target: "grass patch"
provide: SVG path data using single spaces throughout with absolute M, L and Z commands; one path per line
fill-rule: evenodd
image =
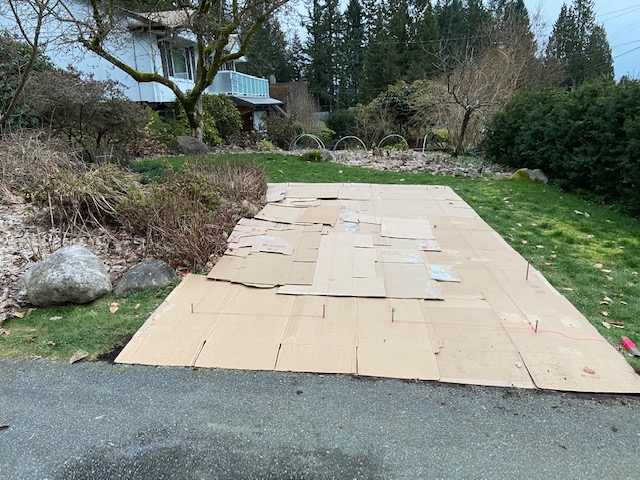
M 123 347 L 149 316 L 155 310 L 176 284 L 166 288 L 136 292 L 124 297 L 106 296 L 86 305 L 52 307 L 30 309 L 22 319 L 15 318 L 5 322 L 2 327 L 10 333 L 0 336 L 0 355 L 4 357 L 18 357 L 68 359 L 78 350 L 83 350 L 89 353 L 88 359 L 93 360 L 108 355 L 115 349 Z M 118 303 L 118 310 L 114 313 L 109 312 L 112 302 Z
M 352 167 L 331 163 L 305 162 L 295 155 L 269 154 L 228 154 L 211 156 L 213 162 L 255 161 L 266 169 L 269 182 L 353 182 L 393 184 L 433 184 L 450 186 L 463 198 L 513 247 L 535 266 L 563 294 L 570 300 L 609 341 L 619 344 L 621 335 L 640 343 L 640 303 L 636 300 L 640 295 L 640 222 L 606 207 L 594 204 L 576 195 L 566 193 L 548 185 L 502 180 L 456 178 L 417 173 L 399 173 Z M 79 348 L 89 351 L 93 358 L 110 350 L 114 344 L 134 332 L 166 294 L 167 290 L 160 293 L 144 292 L 120 301 L 120 309 L 114 316 L 108 313 L 109 298 L 87 306 L 37 310 L 23 320 L 14 320 L 3 325 L 11 330 L 11 335 L 0 338 L 0 355 L 15 356 L 35 355 L 66 358 Z M 169 169 L 180 169 L 187 159 L 182 157 L 167 159 L 139 161 L 133 167 L 148 181 L 159 180 Z M 624 329 L 602 327 L 602 320 L 623 322 Z M 634 368 L 640 372 L 640 359 L 628 358 Z M 139 302 L 142 306 L 133 313 L 128 309 Z M 600 305 L 606 296 L 612 300 L 610 304 Z M 95 318 L 90 317 L 92 311 L 99 312 Z M 59 315 L 63 320 L 49 321 Z M 101 326 L 93 327 L 91 322 L 98 322 Z M 604 311 L 608 312 L 607 318 L 600 314 Z M 99 342 L 93 347 L 88 346 L 94 341 Z M 574 212 L 588 213 L 588 217 Z M 47 345 L 52 340 L 56 346 Z

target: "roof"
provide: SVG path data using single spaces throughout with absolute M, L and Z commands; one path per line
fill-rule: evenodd
M 186 28 L 190 23 L 191 17 L 194 11 L 193 9 L 186 9 L 182 10 L 165 11 L 143 12 L 135 12 L 127 11 L 128 15 L 145 24 L 150 24 L 150 26 L 163 27 L 174 29 Z
M 269 106 L 280 105 L 284 103 L 274 98 L 268 97 L 245 97 L 229 96 L 238 106 L 250 107 L 263 106 Z

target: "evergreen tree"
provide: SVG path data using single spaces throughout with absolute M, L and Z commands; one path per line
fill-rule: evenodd
M 350 0 L 344 14 L 344 30 L 341 38 L 340 79 L 340 85 L 339 106 L 344 107 L 355 106 L 358 101 L 364 62 L 365 26 L 363 22 L 363 8 L 359 0 Z
M 310 59 L 306 69 L 306 77 L 309 83 L 309 92 L 317 96 L 321 108 L 332 110 L 336 102 L 337 92 L 336 86 L 339 78 L 338 49 L 339 35 L 342 28 L 342 18 L 338 8 L 339 0 L 314 0 L 308 15 L 311 21 L 307 27 L 308 35 L 305 52 Z
M 439 41 L 438 25 L 430 1 L 426 0 L 419 0 L 414 6 L 413 22 L 411 26 L 411 39 L 410 64 L 407 76 L 408 81 L 412 81 L 431 77 L 439 71 L 438 55 L 440 46 Z
M 394 83 L 400 78 L 400 73 L 395 58 L 395 45 L 389 41 L 389 31 L 386 19 L 388 16 L 388 10 L 382 5 L 378 5 L 375 20 L 369 38 L 364 61 L 364 67 L 361 92 L 362 92 L 361 100 L 366 103 L 370 101 L 380 93 L 386 90 L 388 86 Z
M 287 40 L 276 17 L 273 17 L 262 24 L 255 33 L 252 41 L 247 50 L 247 63 L 238 63 L 238 70 L 244 73 L 264 78 L 269 78 L 272 74 L 278 82 L 287 82 L 291 81 L 294 75 L 294 67 L 291 63 L 291 57 L 289 56 Z
M 595 17 L 593 9 L 593 0 L 574 0 L 572 7 L 563 6 L 554 27 L 548 43 L 547 55 L 552 60 L 562 62 L 566 69 L 566 77 L 564 85 L 575 88 L 585 81 L 603 75 L 612 76 L 613 70 L 610 47 L 603 28 L 595 23 Z
M 304 49 L 300 38 L 297 32 L 294 32 L 293 35 L 288 43 L 286 51 L 291 73 L 290 81 L 299 81 L 304 75 L 305 62 Z
M 455 59 L 466 51 L 468 34 L 466 26 L 464 6 L 461 0 L 438 0 L 434 9 L 441 41 L 441 52 L 443 67 L 446 71 L 454 67 Z

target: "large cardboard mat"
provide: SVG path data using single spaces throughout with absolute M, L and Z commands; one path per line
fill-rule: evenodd
M 591 392 L 640 393 L 640 379 L 626 361 L 564 297 L 481 219 L 453 190 L 447 187 L 352 184 L 271 184 L 266 198 L 271 202 L 253 219 L 242 219 L 230 237 L 229 249 L 208 276 L 188 275 L 128 343 L 115 362 L 124 363 L 349 374 L 474 384 Z

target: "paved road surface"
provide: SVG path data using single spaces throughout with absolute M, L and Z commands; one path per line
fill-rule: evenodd
M 640 400 L 636 397 L 593 396 L 357 378 L 346 376 L 122 366 L 101 363 L 67 364 L 63 362 L 0 360 L 0 424 L 9 423 L 11 427 L 0 429 L 0 479 L 221 479 L 242 478 L 280 479 L 557 478 L 632 478 L 640 476 Z

